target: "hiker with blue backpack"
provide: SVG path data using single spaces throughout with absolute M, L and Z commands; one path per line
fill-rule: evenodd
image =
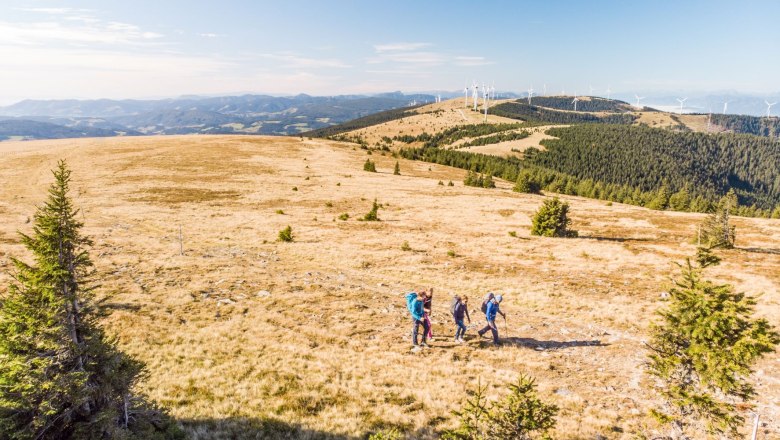
M 455 341 L 458 343 L 462 343 L 466 341 L 462 340 L 467 328 L 464 322 L 464 318 L 468 319 L 469 324 L 471 324 L 468 308 L 468 297 L 466 296 L 461 297 L 456 295 L 453 299 L 450 311 L 455 321 L 456 326 Z
M 487 326 L 477 332 L 481 338 L 486 332 L 491 331 L 493 338 L 493 343 L 496 345 L 500 345 L 498 328 L 495 322 L 496 316 L 499 314 L 506 319 L 505 314 L 500 309 L 500 304 L 503 298 L 502 295 L 495 295 L 491 292 L 483 303 L 482 309 L 486 316 Z
M 414 347 L 418 347 L 418 341 L 419 327 L 423 326 L 422 340 L 421 347 L 428 347 L 427 340 L 430 329 L 428 322 L 425 318 L 424 303 L 426 298 L 425 291 L 423 290 L 419 292 L 410 292 L 405 297 L 408 309 L 411 315 L 413 323 L 412 332 L 412 342 Z

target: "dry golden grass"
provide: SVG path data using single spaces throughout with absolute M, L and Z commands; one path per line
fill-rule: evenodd
M 463 171 L 436 165 L 400 160 L 401 176 L 391 174 L 396 158 L 373 154 L 379 173 L 362 172 L 365 152 L 343 143 L 293 138 L 192 136 L 180 137 L 119 138 L 0 143 L 0 272 L 0 291 L 8 285 L 9 256 L 27 257 L 13 231 L 29 231 L 28 218 L 45 196 L 57 158 L 66 158 L 73 170 L 73 197 L 84 213 L 85 232 L 96 241 L 92 255 L 101 274 L 108 315 L 103 322 L 125 350 L 148 364 L 150 374 L 142 389 L 172 412 L 196 439 L 259 438 L 291 432 L 297 438 L 355 437 L 384 426 L 399 425 L 416 438 L 431 438 L 435 430 L 455 425 L 451 412 L 480 379 L 494 398 L 522 371 L 537 377 L 541 395 L 561 407 L 556 438 L 628 438 L 651 425 L 647 412 L 655 400 L 643 371 L 643 340 L 678 261 L 695 252 L 689 241 L 702 215 L 654 211 L 568 196 L 579 239 L 529 237 L 530 219 L 544 197 L 510 192 L 511 183 L 499 181 L 497 190 L 463 187 Z M 739 249 L 721 252 L 725 263 L 711 274 L 760 297 L 759 313 L 780 326 L 780 220 L 736 219 Z M 454 345 L 448 309 L 451 293 L 470 295 L 473 321 L 479 325 L 479 300 L 489 290 L 504 293 L 508 344 L 499 349 L 483 346 L 469 329 L 467 345 Z M 402 294 L 418 286 L 435 286 L 433 347 L 416 355 L 409 351 L 409 321 Z M 760 364 L 756 376 L 759 410 L 766 424 L 764 438 L 780 437 L 780 360 L 775 353 Z M 352 220 L 367 213 L 374 198 L 385 205 L 376 223 Z M 276 243 L 277 232 L 291 224 L 296 242 Z M 179 255 L 178 227 L 183 229 L 185 255 Z M 439 180 L 456 182 L 454 187 L 437 185 Z M 351 214 L 348 221 L 335 220 L 343 212 Z
M 478 103 L 478 111 L 473 111 L 472 102 L 469 97 L 469 107 L 465 109 L 463 97 L 422 106 L 414 110 L 414 115 L 365 128 L 348 132 L 347 136 L 359 136 L 366 140 L 372 146 L 381 141 L 382 137 L 386 136 L 391 138 L 398 135 L 409 135 L 416 136 L 426 132 L 430 134 L 434 134 L 456 125 L 476 124 L 485 122 L 481 97 Z M 486 123 L 517 123 L 521 121 L 488 114 Z M 512 100 L 496 100 L 494 105 Z

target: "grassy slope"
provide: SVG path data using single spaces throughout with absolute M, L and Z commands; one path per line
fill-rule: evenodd
M 621 438 L 651 422 L 645 415 L 654 398 L 645 391 L 649 381 L 642 375 L 643 339 L 676 262 L 694 252 L 689 243 L 701 215 L 664 212 L 568 197 L 580 239 L 550 239 L 529 236 L 530 218 L 544 197 L 513 193 L 504 181 L 494 190 L 462 187 L 463 171 L 400 160 L 402 176 L 391 175 L 396 159 L 374 155 L 380 173 L 361 172 L 366 153 L 350 145 L 318 140 L 199 136 L 48 141 L 2 144 L 0 171 L 8 183 L 0 189 L 0 294 L 8 284 L 9 256 L 25 256 L 14 231 L 30 229 L 25 220 L 43 198 L 56 159 L 67 158 L 74 170 L 73 196 L 85 213 L 86 231 L 96 242 L 92 255 L 101 274 L 108 315 L 104 321 L 124 349 L 148 363 L 150 376 L 142 388 L 184 422 L 194 439 L 281 438 L 287 432 L 298 438 L 358 437 L 384 424 L 399 424 L 421 439 L 437 429 L 454 425 L 450 410 L 457 408 L 466 387 L 487 383 L 493 398 L 521 371 L 537 376 L 542 397 L 562 407 L 556 438 Z M 738 250 L 723 252 L 724 264 L 712 273 L 750 293 L 761 293 L 759 312 L 780 326 L 780 221 L 737 218 Z M 468 345 L 456 346 L 448 340 L 453 329 L 446 312 L 451 292 L 469 295 L 476 310 L 479 296 L 489 289 L 506 293 L 510 343 L 499 350 L 481 346 L 470 329 Z M 409 320 L 400 295 L 412 287 L 435 285 L 434 318 L 435 347 L 417 356 L 408 351 Z M 767 438 L 779 435 L 780 358 L 775 353 L 759 366 L 757 391 Z M 345 211 L 354 218 L 368 211 L 373 198 L 390 205 L 379 212 L 382 223 L 332 220 Z M 292 244 L 275 243 L 277 232 L 289 224 L 298 238 Z M 178 230 L 183 226 L 185 255 L 179 256 Z M 456 187 L 437 186 L 439 180 L 454 180 Z M 406 240 L 414 251 L 400 250 Z

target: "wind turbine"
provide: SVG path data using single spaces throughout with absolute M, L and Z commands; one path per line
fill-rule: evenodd
M 588 96 L 594 96 L 593 93 L 594 95 L 594 90 L 595 90 L 592 85 L 589 85 L 590 95 Z
M 769 102 L 765 100 L 765 102 L 767 106 L 767 118 L 771 117 L 770 116 L 771 107 L 776 104 L 777 104 L 777 102 L 769 103 Z
M 487 87 L 486 87 L 483 82 L 483 105 L 485 108 L 485 110 L 487 110 L 489 94 L 489 91 Z
M 610 100 L 610 96 L 611 92 L 610 87 L 609 85 L 606 90 L 607 98 L 609 100 Z
M 528 104 L 531 105 L 531 100 L 533 93 L 533 89 L 531 85 L 528 90 Z
M 727 102 L 724 102 L 723 107 L 723 114 L 726 114 L 727 110 L 727 106 L 729 103 L 729 101 L 725 101 Z
M 645 98 L 646 97 L 641 97 L 635 94 L 637 101 L 636 107 L 641 109 L 641 100 Z
M 544 85 L 543 83 L 543 96 L 547 96 L 546 86 L 546 82 Z
M 464 85 L 464 108 L 468 108 L 468 90 L 467 81 Z
M 574 110 L 576 113 L 577 109 L 577 102 L 579 102 L 579 100 L 577 96 L 576 92 L 575 92 L 573 101 L 572 102 L 574 106 Z
M 478 86 L 475 81 L 472 86 L 473 109 L 475 111 L 477 110 L 478 100 Z
M 680 104 L 680 114 L 682 114 L 683 110 L 683 103 L 689 98 L 685 97 L 687 98 L 681 98 L 683 99 L 678 98 L 676 99 Z

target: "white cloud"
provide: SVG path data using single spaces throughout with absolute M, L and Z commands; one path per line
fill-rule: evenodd
M 454 59 L 454 64 L 461 66 L 481 66 L 494 64 L 494 63 L 481 56 L 456 56 Z
M 292 53 L 280 53 L 272 54 L 267 53 L 255 55 L 258 57 L 279 62 L 279 64 L 273 67 L 294 68 L 347 68 L 351 66 L 338 59 L 328 58 L 327 59 L 303 57 Z
M 199 33 L 198 35 L 205 38 L 216 38 L 222 36 L 222 35 L 214 33 Z
M 392 43 L 388 44 L 374 45 L 374 48 L 377 53 L 389 52 L 408 51 L 415 51 L 433 45 L 430 43 L 415 42 L 417 43 Z

